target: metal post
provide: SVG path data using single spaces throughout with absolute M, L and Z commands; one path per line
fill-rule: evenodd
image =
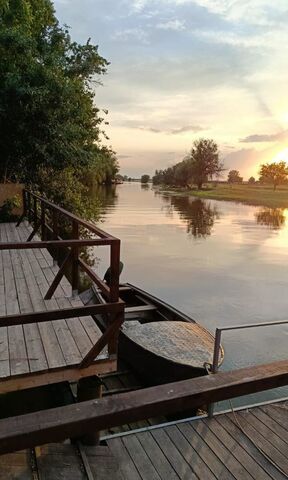
M 217 328 L 216 327 L 215 337 L 214 350 L 212 368 L 211 372 L 212 374 L 216 374 L 218 370 L 219 361 L 219 357 L 221 346 L 221 336 L 222 330 Z M 214 403 L 212 403 L 208 405 L 208 414 L 209 418 L 212 418 L 214 413 Z

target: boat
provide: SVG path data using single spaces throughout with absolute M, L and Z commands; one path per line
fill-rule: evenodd
M 150 385 L 156 385 L 206 375 L 213 359 L 214 345 L 214 336 L 205 328 L 190 317 L 147 292 L 130 283 L 120 284 L 120 297 L 125 303 L 125 320 L 121 328 L 119 340 L 119 356 L 131 365 L 134 370 Z M 92 287 L 95 303 L 95 297 L 98 302 L 105 303 L 105 299 L 99 289 Z M 107 325 L 107 318 L 97 316 L 95 318 L 100 328 L 105 329 Z M 223 348 L 220 348 L 219 365 L 223 362 L 224 355 Z M 84 296 L 81 301 L 85 301 Z

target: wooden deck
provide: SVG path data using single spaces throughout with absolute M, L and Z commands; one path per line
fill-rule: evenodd
M 108 439 L 105 446 L 91 447 L 67 444 L 53 444 L 0 457 L 0 479 L 43 480 L 56 480 L 60 479 L 79 480 L 176 480 L 180 479 L 195 480 L 236 480 L 283 480 L 288 478 L 288 402 L 283 402 L 231 413 L 218 415 L 211 419 L 203 419 L 187 421 L 164 427 L 158 426 L 143 432 L 137 432 Z
M 90 316 L 78 318 L 73 318 L 30 324 L 4 327 L 0 328 L 0 393 L 40 385 L 68 380 L 76 380 L 82 376 L 113 371 L 116 365 L 115 361 L 108 361 L 107 348 L 97 358 L 97 362 L 89 367 L 89 372 L 74 368 L 80 363 L 87 353 L 102 335 L 98 327 Z M 64 276 L 50 301 L 43 299 L 58 271 L 58 267 L 53 264 L 53 260 L 49 253 L 46 249 L 29 249 L 25 250 L 0 250 L 0 316 L 69 308 L 83 305 L 79 297 L 72 298 L 71 286 Z M 18 228 L 12 223 L 0 224 L 0 242 L 17 242 L 26 241 L 32 229 L 28 224 L 23 222 Z

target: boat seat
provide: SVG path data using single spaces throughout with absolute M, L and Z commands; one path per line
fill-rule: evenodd
M 157 310 L 157 307 L 151 304 L 152 305 L 143 305 L 132 307 L 126 307 L 125 310 L 125 314 L 146 312 L 147 311 Z

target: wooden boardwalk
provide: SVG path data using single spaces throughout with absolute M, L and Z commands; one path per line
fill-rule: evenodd
M 87 316 L 79 318 L 73 318 L 30 324 L 4 327 L 0 328 L 0 393 L 23 388 L 61 381 L 67 379 L 73 380 L 75 375 L 74 366 L 78 365 L 88 352 L 101 336 L 101 332 L 91 317 Z M 53 264 L 53 260 L 48 251 L 44 249 L 8 250 L 0 251 L 0 316 L 78 307 L 83 305 L 79 297 L 72 298 L 71 286 L 64 276 L 51 300 L 44 300 L 44 296 L 58 271 L 58 267 Z M 14 223 L 0 224 L 0 242 L 17 242 L 26 241 L 31 231 L 31 227 L 24 221 L 17 229 Z M 104 364 L 108 354 L 106 348 L 97 359 L 100 365 L 98 372 L 94 372 L 95 364 L 91 366 L 91 374 L 111 371 L 116 366 L 111 363 Z M 53 372 L 53 376 L 44 375 Z
M 191 480 L 252 480 L 283 480 L 288 478 L 288 402 L 283 402 L 231 413 L 218 415 L 211 419 L 202 419 L 183 422 L 165 427 L 161 426 L 142 432 L 108 438 L 105 445 L 94 447 L 86 447 L 68 444 L 53 444 L 0 457 L 0 479 L 43 480 L 92 480 L 176 480 L 180 479 Z

